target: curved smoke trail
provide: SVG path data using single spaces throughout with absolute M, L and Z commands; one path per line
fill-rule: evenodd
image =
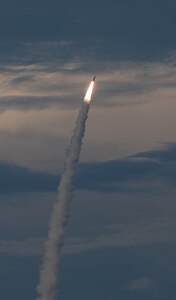
M 61 253 L 64 242 L 64 229 L 68 222 L 69 214 L 69 203 L 72 197 L 73 191 L 73 183 L 75 172 L 75 168 L 76 164 L 79 159 L 81 149 L 82 141 L 84 135 L 86 122 L 90 105 L 90 101 L 88 102 L 84 101 L 83 103 L 77 119 L 75 129 L 71 141 L 71 143 L 66 156 L 65 165 L 64 171 L 58 188 L 59 192 L 58 199 L 54 206 L 53 213 L 50 220 L 48 239 L 46 243 L 45 253 L 42 266 L 40 272 L 40 280 L 37 289 L 38 295 L 37 300 L 55 300 L 58 280 L 58 270 L 60 262 L 61 257 Z

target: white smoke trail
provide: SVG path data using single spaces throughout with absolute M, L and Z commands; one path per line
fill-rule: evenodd
M 70 146 L 67 153 L 65 163 L 65 168 L 58 188 L 59 194 L 57 202 L 55 203 L 53 213 L 51 217 L 49 229 L 48 239 L 46 243 L 45 256 L 44 254 L 43 264 L 40 271 L 40 280 L 37 289 L 38 295 L 37 300 L 55 300 L 56 298 L 57 287 L 58 279 L 58 270 L 60 262 L 61 257 L 61 253 L 64 242 L 64 229 L 68 222 L 69 216 L 69 203 L 72 197 L 73 191 L 73 183 L 75 172 L 75 168 L 76 164 L 79 159 L 80 151 L 81 151 L 82 139 L 84 135 L 86 122 L 90 105 L 90 101 L 89 103 L 83 102 L 83 103 L 77 119 L 75 129 L 72 137 Z

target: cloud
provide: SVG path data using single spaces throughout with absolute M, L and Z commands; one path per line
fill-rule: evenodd
M 151 279 L 153 278 L 147 277 L 142 277 L 142 278 L 134 280 L 129 284 L 129 289 L 134 291 L 141 292 L 146 291 L 150 291 L 153 286 L 154 284 L 155 286 L 155 280 Z
M 98 91 L 98 96 L 94 104 L 98 108 L 141 104 L 152 101 L 160 100 L 165 97 L 164 91 L 167 91 L 167 98 L 172 97 L 172 91 L 175 92 L 176 70 L 174 64 L 167 61 L 158 63 L 144 63 L 116 62 L 108 61 L 102 68 L 102 62 L 97 62 L 96 65 L 96 70 L 92 70 L 92 64 L 95 63 L 92 58 L 91 69 L 89 64 L 85 64 L 84 59 L 70 58 L 65 62 L 64 58 L 59 58 L 54 64 L 52 60 L 46 63 L 47 57 L 45 57 L 43 62 L 33 63 L 25 63 L 19 59 L 19 63 L 1 65 L 0 85 L 1 83 L 0 108 L 1 113 L 7 110 L 34 110 L 45 109 L 51 107 L 56 107 L 64 109 L 73 108 L 78 106 L 84 93 L 81 87 L 86 87 L 91 78 L 93 72 L 96 72 L 98 83 L 96 88 Z M 59 43 L 57 51 L 64 51 Z M 36 50 L 32 50 L 34 57 Z M 37 46 L 40 50 L 40 45 Z
M 2 27 L 0 28 L 1 40 L 30 40 L 34 41 L 39 40 L 59 40 L 64 38 L 79 41 L 79 53 L 85 48 L 92 50 L 93 43 L 100 45 L 96 51 L 97 60 L 100 56 L 104 58 L 116 56 L 129 57 L 141 59 L 161 56 L 164 51 L 175 48 L 174 32 L 175 24 L 175 19 L 174 12 L 176 7 L 174 1 L 170 0 L 166 7 L 165 1 L 160 1 L 160 9 L 158 12 L 158 2 L 143 2 L 135 1 L 132 3 L 128 0 L 124 2 L 120 1 L 112 2 L 110 6 L 107 1 L 101 1 L 101 13 L 98 3 L 92 0 L 86 3 L 79 1 L 74 2 L 62 1 L 61 4 L 54 0 L 50 6 L 49 1 L 38 1 L 37 4 L 32 1 L 24 5 L 23 1 L 14 1 L 10 0 L 2 4 L 0 15 Z M 99 44 L 96 40 L 100 40 Z
M 53 191 L 57 185 L 57 180 L 56 176 L 53 175 L 46 172 L 41 172 L 28 169 L 24 167 L 19 166 L 2 162 L 0 162 L 0 183 L 1 181 L 0 189 L 0 193 L 5 193 L 24 192 L 28 192 Z
M 167 244 L 175 244 L 176 242 L 175 232 L 176 228 L 176 224 L 175 219 L 171 218 L 164 217 L 159 219 L 148 219 L 147 221 L 134 223 L 133 222 L 125 224 L 123 223 L 115 224 L 102 227 L 102 229 L 107 233 L 101 234 L 73 237 L 71 236 L 66 238 L 66 242 L 63 250 L 63 254 L 66 255 L 77 254 L 98 249 L 110 248 L 123 247 L 137 247 Z M 42 255 L 44 248 L 44 241 L 47 239 L 44 237 L 40 237 L 38 238 L 32 238 L 25 240 L 0 240 L 0 253 L 6 255 L 29 256 L 35 256 Z M 141 289 L 148 286 L 145 281 L 141 281 L 139 285 L 137 283 L 133 284 L 133 288 L 141 286 Z
M 0 111 L 3 112 L 7 110 L 39 110 L 51 107 L 72 108 L 78 106 L 78 99 L 83 98 L 84 93 L 81 87 L 86 87 L 90 79 L 90 74 L 96 73 L 98 82 L 97 86 L 98 92 L 98 96 L 94 104 L 97 108 L 119 106 L 142 104 L 147 102 L 159 100 L 164 98 L 163 91 L 167 92 L 167 98 L 171 97 L 168 91 L 175 91 L 175 66 L 172 59 L 161 62 L 157 62 L 133 63 L 129 61 L 124 62 L 114 62 L 110 60 L 102 67 L 102 61 L 97 61 L 95 70 L 91 67 L 96 63 L 92 57 L 88 63 L 86 59 L 72 57 L 66 60 L 62 57 L 56 57 L 54 62 L 52 61 L 50 51 L 59 52 L 66 52 L 65 48 L 70 47 L 67 43 L 63 45 L 60 43 L 51 45 L 39 43 L 37 47 L 32 46 L 31 62 L 25 62 L 19 56 L 19 61 L 10 64 L 7 62 L 0 66 L 1 73 L 0 78 L 1 91 L 0 100 Z M 35 53 L 41 50 L 42 46 L 48 48 L 48 52 L 42 59 L 42 61 L 34 62 Z
M 54 109 L 63 109 L 67 108 L 72 109 L 76 107 L 78 103 L 71 101 L 70 97 L 64 96 L 61 97 L 57 96 L 30 96 L 26 95 L 28 96 L 21 96 L 1 97 L 0 100 L 0 112 L 2 113 L 8 110 L 28 111 L 30 110 L 34 111 L 41 110 L 54 107 Z
M 125 159 L 121 159 L 103 162 L 93 163 L 83 163 L 78 165 L 75 185 L 77 189 L 97 191 L 99 192 L 118 193 L 133 193 L 157 191 L 171 189 L 175 190 L 176 172 L 176 144 L 169 144 L 163 149 L 150 151 L 146 152 L 138 153 Z M 0 193 L 51 191 L 56 191 L 59 179 L 59 174 L 58 176 L 48 172 L 43 171 L 43 172 L 36 171 L 23 167 L 2 162 L 0 162 L 0 178 L 1 184 L 0 189 Z
M 148 159 L 154 160 L 158 161 L 162 163 L 175 163 L 176 161 L 176 144 L 174 143 L 162 143 L 166 146 L 164 148 L 156 150 L 152 150 L 150 151 L 137 153 L 136 155 L 130 156 L 132 157 Z
M 37 238 L 35 238 L 31 239 L 33 238 L 23 241 L 19 241 L 13 240 L 9 241 L 1 240 L 0 243 L 0 253 L 3 254 L 13 256 L 37 256 L 42 254 L 44 250 L 44 239 L 42 238 L 35 239 Z
M 78 188 L 83 189 L 87 189 L 108 192 L 135 192 L 143 192 L 147 191 L 158 190 L 169 187 L 175 189 L 176 171 L 176 144 L 169 144 L 163 149 L 155 150 L 141 153 L 137 153 L 136 155 L 128 157 L 125 159 L 114 160 L 105 162 L 95 163 L 90 163 L 79 165 L 78 170 L 78 177 L 77 184 Z

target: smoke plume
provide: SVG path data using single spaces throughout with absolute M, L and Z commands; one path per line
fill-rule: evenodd
M 53 212 L 50 221 L 48 239 L 46 242 L 45 254 L 43 259 L 43 263 L 40 272 L 40 280 L 37 289 L 38 295 L 37 300 L 56 300 L 58 278 L 58 273 L 61 257 L 61 253 L 64 242 L 64 229 L 68 222 L 69 216 L 69 203 L 72 197 L 73 193 L 73 184 L 75 173 L 75 166 L 79 159 L 81 149 L 82 141 L 84 135 L 86 122 L 90 105 L 90 102 L 84 102 L 83 103 L 76 122 L 75 130 L 74 130 L 70 145 L 66 155 L 64 171 L 58 188 L 59 193 L 57 201 L 54 206 Z

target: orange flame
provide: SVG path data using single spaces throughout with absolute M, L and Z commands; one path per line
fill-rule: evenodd
M 90 103 L 91 99 L 94 86 L 94 82 L 93 80 L 90 84 L 89 88 L 88 89 L 84 98 L 84 102 L 89 103 Z

